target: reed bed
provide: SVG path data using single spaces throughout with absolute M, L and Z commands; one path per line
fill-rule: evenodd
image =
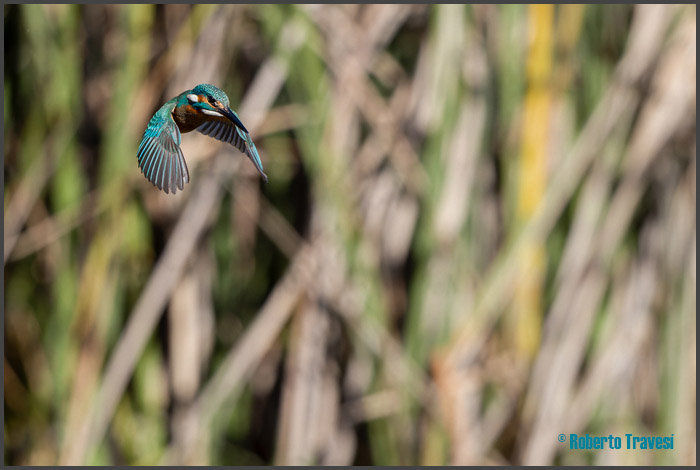
M 100 464 L 105 465 L 207 464 L 212 465 L 473 465 L 480 464 L 641 465 L 696 464 L 696 8 L 690 5 L 5 5 L 4 182 L 4 463 L 12 465 Z M 193 178 L 176 196 L 161 193 L 139 174 L 135 152 L 148 119 L 163 102 L 201 82 L 224 88 L 257 144 L 270 181 L 265 185 L 239 151 L 196 133 L 184 135 L 182 146 Z M 571 433 L 596 435 L 674 436 L 674 450 L 572 450 L 556 436 Z

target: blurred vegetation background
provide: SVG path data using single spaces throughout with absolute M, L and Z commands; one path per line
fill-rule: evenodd
M 696 458 L 696 6 L 652 5 L 432 5 L 5 5 L 4 144 L 4 464 L 347 464 L 695 464 Z M 138 171 L 135 152 L 149 118 L 166 100 L 199 83 L 212 83 L 225 90 L 258 145 L 270 182 L 264 185 L 248 160 L 234 148 L 194 132 L 183 136 L 183 149 L 192 177 L 184 191 L 174 196 L 157 191 Z M 673 451 L 576 451 L 557 441 L 558 434 L 674 436 Z

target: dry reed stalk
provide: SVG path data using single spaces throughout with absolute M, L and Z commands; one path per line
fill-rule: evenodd
M 529 238 L 543 238 L 549 232 L 597 153 L 624 114 L 634 107 L 638 100 L 634 87 L 653 62 L 659 51 L 659 45 L 654 41 L 661 38 L 670 18 L 670 7 L 639 6 L 633 23 L 628 48 L 615 73 L 615 77 L 581 132 L 573 147 L 556 170 L 544 198 L 531 219 L 514 242 L 503 250 L 486 278 L 472 316 L 454 335 L 447 359 L 455 368 L 459 364 L 469 364 L 487 336 L 482 333 L 493 325 L 500 306 L 508 297 L 504 293 L 509 292 L 515 272 L 513 262 Z M 650 39 L 650 33 L 657 35 Z
M 202 389 L 196 400 L 183 415 L 179 427 L 179 439 L 168 448 L 162 459 L 162 463 L 190 462 L 195 452 L 205 449 L 207 432 L 221 407 L 227 402 L 233 401 L 236 393 L 240 391 L 244 383 L 252 374 L 255 367 L 260 361 L 289 318 L 305 289 L 312 280 L 319 261 L 312 244 L 303 248 L 298 252 L 286 274 L 270 295 L 253 323 L 228 354 L 213 376 Z
M 60 162 L 60 158 L 65 152 L 65 147 L 57 152 L 47 146 L 33 162 L 14 191 L 4 212 L 4 263 L 6 264 L 21 237 L 22 228 L 55 170 Z M 48 145 L 56 139 L 49 136 L 46 140 Z
M 308 294 L 299 307 L 292 322 L 290 352 L 285 368 L 285 381 L 283 386 L 275 462 L 279 465 L 307 465 L 316 463 L 325 443 L 321 437 L 329 438 L 331 429 L 323 429 L 324 413 L 333 414 L 333 409 L 338 403 L 327 403 L 323 398 L 323 374 L 326 363 L 326 352 L 328 337 L 329 322 L 328 313 L 321 309 L 317 298 Z M 323 404 L 329 404 L 331 408 L 319 409 Z

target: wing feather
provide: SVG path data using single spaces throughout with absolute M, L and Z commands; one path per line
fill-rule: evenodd
M 232 122 L 224 121 L 209 121 L 199 126 L 196 130 L 201 133 L 216 139 L 230 144 L 236 147 L 252 161 L 256 168 L 262 176 L 266 183 L 268 179 L 265 173 L 257 150 L 249 134 L 241 129 Z
M 172 119 L 162 119 L 157 113 L 150 121 L 137 151 L 137 156 L 139 167 L 146 178 L 153 184 L 167 193 L 174 193 L 184 188 L 184 184 L 189 182 L 189 174 L 184 157 L 180 148 L 181 136 L 176 124 Z

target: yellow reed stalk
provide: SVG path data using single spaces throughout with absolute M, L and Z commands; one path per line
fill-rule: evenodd
M 517 228 L 530 218 L 543 197 L 546 187 L 547 152 L 550 129 L 549 123 L 552 98 L 551 82 L 554 45 L 554 5 L 530 5 L 528 12 L 529 47 L 526 65 L 527 89 L 524 101 L 522 135 L 519 166 L 516 213 Z M 539 347 L 542 321 L 542 294 L 546 263 L 545 247 L 542 243 L 534 242 L 526 246 L 520 261 L 520 274 L 515 286 L 514 301 L 507 325 L 509 339 L 513 342 L 518 353 L 532 358 Z

